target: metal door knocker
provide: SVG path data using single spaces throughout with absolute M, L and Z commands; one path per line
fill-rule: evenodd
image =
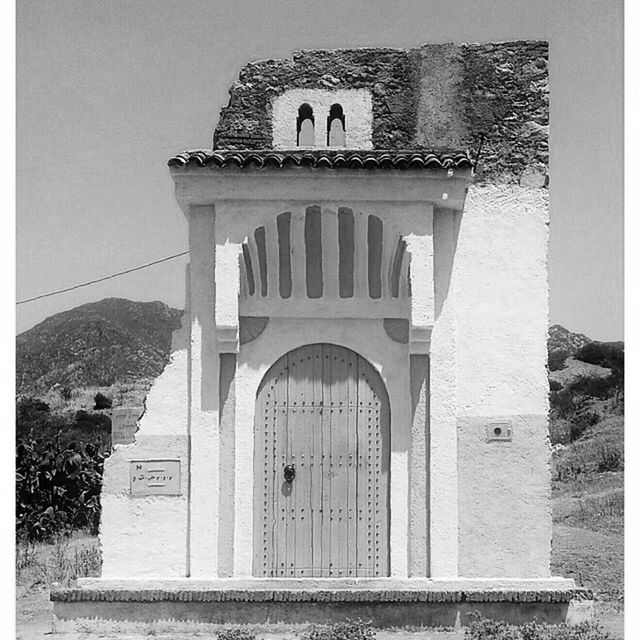
M 295 477 L 295 465 L 291 464 L 284 466 L 284 478 L 287 483 L 291 483 Z

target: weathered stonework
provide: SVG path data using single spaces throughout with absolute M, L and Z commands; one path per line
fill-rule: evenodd
M 540 41 L 515 41 L 502 43 L 427 45 L 406 51 L 389 49 L 326 50 L 296 52 L 291 60 L 269 60 L 251 63 L 245 67 L 231 89 L 229 105 L 223 109 L 214 136 L 214 149 L 268 149 L 273 147 L 271 110 L 274 97 L 292 89 L 368 89 L 372 92 L 373 114 L 373 148 L 385 150 L 400 149 L 427 149 L 431 151 L 469 151 L 474 157 L 481 151 L 478 171 L 481 181 L 531 184 L 532 174 L 535 186 L 547 186 L 549 109 L 548 98 L 548 44 Z
M 408 52 L 396 49 L 355 49 L 351 50 L 305 50 L 294 53 L 291 60 L 267 60 L 249 63 L 240 73 L 238 80 L 231 86 L 229 105 L 222 109 L 219 122 L 214 135 L 214 148 L 239 149 L 267 149 L 272 147 L 272 99 L 289 89 L 354 89 L 363 88 L 371 90 L 373 109 L 373 147 L 379 149 L 412 148 L 411 137 L 415 127 L 415 105 L 417 98 L 417 88 Z

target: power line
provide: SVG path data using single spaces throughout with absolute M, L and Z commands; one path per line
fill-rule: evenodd
M 135 267 L 131 268 L 97 279 L 58 290 L 36 296 L 25 300 L 17 301 L 17 305 L 56 295 L 107 280 L 136 271 L 186 255 L 190 252 L 188 250 L 180 253 L 176 254 L 157 260 Z

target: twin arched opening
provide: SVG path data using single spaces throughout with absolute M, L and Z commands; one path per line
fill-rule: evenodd
M 329 114 L 327 118 L 327 132 L 326 143 L 328 147 L 342 147 L 346 146 L 346 132 L 345 117 L 343 108 L 340 104 L 336 103 L 330 107 Z M 307 103 L 303 103 L 298 109 L 297 126 L 297 146 L 302 147 L 311 147 L 315 146 L 315 117 L 313 109 L 311 105 Z

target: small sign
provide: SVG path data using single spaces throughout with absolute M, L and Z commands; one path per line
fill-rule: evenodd
M 132 444 L 135 440 L 135 434 L 137 427 L 137 423 L 144 410 L 142 407 L 119 407 L 113 409 L 111 414 L 112 436 L 112 445 L 121 444 Z
M 130 461 L 130 492 L 132 496 L 167 495 L 180 495 L 180 459 L 166 459 L 164 460 L 148 460 Z

